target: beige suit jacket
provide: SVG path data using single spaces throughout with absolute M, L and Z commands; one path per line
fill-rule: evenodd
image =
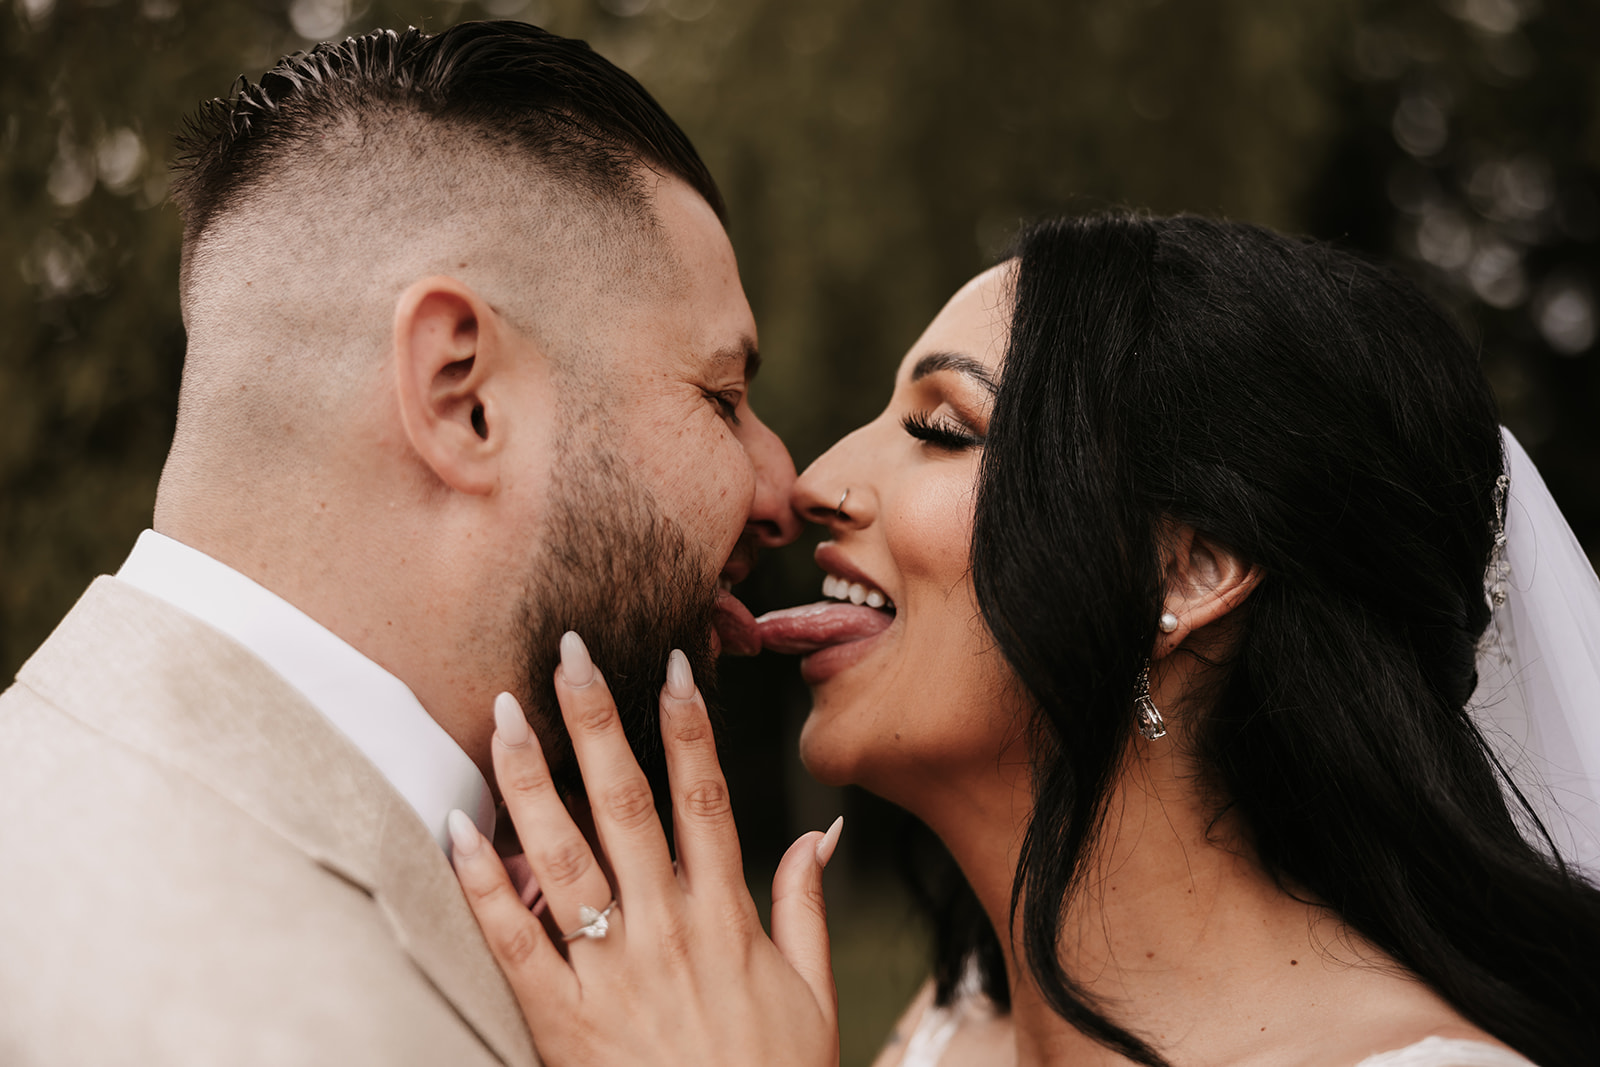
M 236 642 L 177 609 L 112 578 L 99 578 L 0 698 L 0 1065 L 146 1064 L 535 1065 L 531 1041 L 512 994 L 484 944 L 444 855 L 414 812 L 368 760 L 283 679 Z

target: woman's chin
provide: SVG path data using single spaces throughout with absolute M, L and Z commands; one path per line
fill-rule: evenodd
M 799 745 L 799 758 L 809 775 L 825 786 L 838 787 L 856 784 L 856 770 L 861 754 L 857 746 L 851 746 L 813 709 L 802 728 Z

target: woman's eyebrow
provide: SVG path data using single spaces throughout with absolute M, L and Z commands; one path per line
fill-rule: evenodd
M 988 369 L 979 361 L 968 356 L 946 352 L 934 352 L 921 357 L 915 364 L 911 372 L 911 380 L 915 382 L 935 373 L 943 371 L 954 371 L 974 379 L 991 395 L 997 394 L 998 386 Z

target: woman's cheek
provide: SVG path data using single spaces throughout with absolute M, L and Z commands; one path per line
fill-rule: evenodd
M 973 510 L 973 478 L 975 470 L 958 472 L 953 470 L 928 477 L 909 492 L 896 494 L 886 525 L 891 547 L 904 578 L 910 579 L 920 575 L 942 582 L 956 582 L 968 571 Z

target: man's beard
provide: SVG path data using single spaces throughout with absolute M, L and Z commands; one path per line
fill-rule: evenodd
M 652 779 L 659 781 L 663 763 L 658 702 L 670 650 L 681 649 L 688 659 L 697 685 L 710 706 L 715 688 L 715 662 L 710 640 L 719 566 L 691 550 L 678 523 L 660 514 L 650 493 L 635 483 L 620 460 L 592 439 L 580 442 L 565 434 L 554 467 L 540 553 L 523 600 L 522 641 L 526 680 L 522 700 L 540 740 L 557 786 L 568 796 L 579 795 L 582 785 L 569 735 L 562 720 L 552 681 L 559 662 L 559 639 L 569 629 L 581 637 L 609 687 L 631 747 Z

